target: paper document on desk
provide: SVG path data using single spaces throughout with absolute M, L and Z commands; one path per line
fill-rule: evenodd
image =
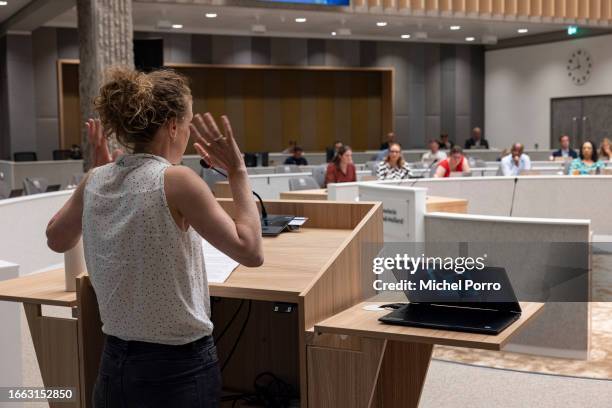
M 209 283 L 224 283 L 230 275 L 237 267 L 239 263 L 235 261 L 217 249 L 205 240 L 202 238 L 202 246 L 206 272 Z

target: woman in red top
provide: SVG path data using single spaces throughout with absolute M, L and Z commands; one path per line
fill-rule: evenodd
M 440 162 L 438 166 L 434 175 L 435 178 L 449 177 L 452 172 L 460 172 L 465 173 L 471 171 L 467 160 L 463 154 L 461 147 L 457 146 L 453 146 L 451 150 L 448 158 Z
M 352 149 L 346 145 L 339 148 L 334 158 L 328 165 L 326 175 L 325 184 L 347 182 L 356 182 L 356 170 L 352 160 Z

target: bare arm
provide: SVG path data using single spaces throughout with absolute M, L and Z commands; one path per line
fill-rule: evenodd
M 198 142 L 194 145 L 199 154 L 212 165 L 224 169 L 228 172 L 229 182 L 235 206 L 235 221 L 221 207 L 204 181 L 188 168 L 180 166 L 167 169 L 165 175 L 165 188 L 169 206 L 177 211 L 197 232 L 214 246 L 232 258 L 246 266 L 260 266 L 263 262 L 263 255 L 260 216 L 252 195 L 245 166 L 240 152 L 234 139 L 230 124 L 226 117 L 222 117 L 224 135 L 220 132 L 211 115 L 207 114 L 203 116 L 195 115 L 192 127 L 192 134 Z
M 56 252 L 65 252 L 73 248 L 81 237 L 82 231 L 83 197 L 85 185 L 89 177 L 89 172 L 83 179 L 77 188 L 69 199 L 64 205 L 52 218 L 49 222 L 46 229 L 47 243 L 48 247 Z M 89 119 L 85 124 L 88 131 L 88 138 L 91 151 L 91 161 L 94 167 L 106 164 L 112 161 L 112 157 L 109 151 L 100 121 L 97 119 Z
M 470 168 L 468 160 L 464 157 L 463 160 L 462 167 L 462 171 L 466 173 L 470 173 L 471 172 L 471 168 Z
M 83 193 L 89 175 L 89 173 L 83 179 L 73 194 L 64 205 L 52 218 L 49 222 L 46 229 L 47 243 L 48 247 L 54 251 L 62 253 L 71 249 L 76 245 L 80 238 L 82 233 Z
M 439 165 L 438 165 L 434 174 L 434 178 L 443 178 L 446 172 L 446 169 L 443 167 Z

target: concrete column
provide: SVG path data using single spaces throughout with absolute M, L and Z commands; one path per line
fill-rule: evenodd
M 93 100 L 98 93 L 103 80 L 105 70 L 112 65 L 125 65 L 133 67 L 133 37 L 132 0 L 77 0 L 80 63 L 79 68 L 79 84 L 81 119 L 81 124 L 94 115 Z M 89 150 L 87 142 L 86 131 L 83 125 L 82 142 L 85 160 L 85 168 L 89 169 Z M 116 142 L 112 141 L 111 148 L 115 147 Z

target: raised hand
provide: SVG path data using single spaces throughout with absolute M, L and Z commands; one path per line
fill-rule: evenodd
M 196 141 L 194 146 L 199 155 L 212 166 L 225 170 L 229 173 L 245 168 L 244 160 L 235 140 L 229 119 L 225 116 L 221 117 L 223 132 L 221 132 L 210 112 L 203 115 L 196 114 L 190 126 L 191 134 Z
M 98 167 L 109 163 L 113 161 L 113 157 L 111 156 L 106 138 L 104 135 L 103 128 L 99 119 L 90 119 L 85 124 L 87 128 L 88 139 L 89 143 L 92 167 Z

